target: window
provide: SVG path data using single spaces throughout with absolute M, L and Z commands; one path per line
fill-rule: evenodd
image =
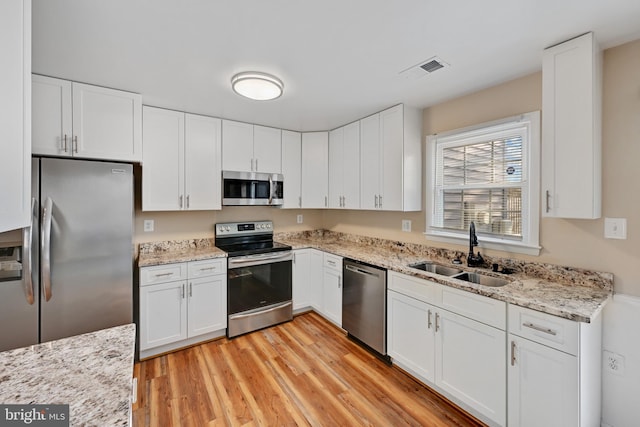
M 539 195 L 540 112 L 533 112 L 519 116 L 428 137 L 427 144 L 427 227 L 426 234 L 430 239 L 458 243 L 468 240 L 470 223 L 474 222 L 481 247 L 538 255 L 540 249 L 538 245 Z

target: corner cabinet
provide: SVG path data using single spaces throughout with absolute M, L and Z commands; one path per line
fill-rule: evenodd
M 542 153 L 542 216 L 565 218 L 593 219 L 601 217 L 601 151 L 602 65 L 601 54 L 593 34 L 589 33 L 546 49 L 543 56 Z
M 227 120 L 222 120 L 222 151 L 223 157 L 222 166 L 223 170 L 252 172 L 281 173 L 282 168 L 281 161 L 281 130 L 274 128 Z
M 140 268 L 140 308 L 139 312 L 140 358 L 142 359 L 225 335 L 227 324 L 226 306 L 227 302 L 226 258 L 215 259 Z
M 292 291 L 293 309 L 295 313 L 302 312 L 314 308 L 318 311 L 320 310 L 322 297 L 323 276 L 322 272 L 323 264 L 323 253 L 314 249 L 299 249 L 294 251 L 294 255 L 292 275 Z
M 142 171 L 142 211 L 211 210 L 221 210 L 221 119 L 144 106 L 143 111 L 144 145 Z
M 302 188 L 301 184 L 302 172 L 302 156 L 301 133 L 292 131 L 282 130 L 282 173 L 284 177 L 284 201 L 281 207 L 285 209 L 290 208 L 302 208 Z
M 516 306 L 509 306 L 509 339 L 508 390 L 509 426 L 516 427 L 540 426 L 575 427 L 600 426 L 601 417 L 601 314 L 591 323 L 579 323 Z
M 301 182 L 302 186 L 302 208 L 328 208 L 328 132 L 308 132 L 302 134 L 302 178 Z
M 0 128 L 4 132 L 1 145 L 2 153 L 0 157 L 0 183 L 0 232 L 21 228 L 29 225 L 31 218 L 31 89 L 30 81 L 31 67 L 31 0 L 5 0 L 0 3 L 0 50 L 3 56 L 3 64 L 0 68 L 0 113 Z
M 355 122 L 334 130 L 329 133 L 328 183 L 328 207 L 334 209 L 359 209 L 360 203 L 360 122 Z
M 33 154 L 78 157 L 84 158 L 139 162 L 142 157 L 142 95 L 128 92 L 37 75 L 32 76 L 33 121 L 32 150 Z
M 506 331 L 506 303 L 444 286 L 432 282 L 394 272 L 388 272 L 388 294 L 387 333 L 388 353 L 395 364 L 433 387 L 444 395 L 482 419 L 496 425 L 506 425 L 506 356 L 505 351 Z
M 422 122 L 420 110 L 398 105 L 360 120 L 360 198 L 360 208 L 372 210 L 405 211 L 418 211 L 422 209 L 422 185 L 421 126 Z

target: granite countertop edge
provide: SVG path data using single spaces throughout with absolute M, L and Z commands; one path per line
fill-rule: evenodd
M 589 323 L 598 316 L 613 294 L 613 276 L 609 273 L 589 272 L 585 274 L 583 270 L 554 266 L 530 264 L 531 268 L 522 268 L 516 274 L 508 275 L 494 273 L 489 269 L 468 268 L 465 264 L 456 266 L 465 271 L 475 271 L 508 279 L 512 282 L 500 288 L 484 286 L 408 267 L 412 263 L 427 259 L 443 264 L 450 263 L 450 251 L 418 245 L 323 231 L 298 233 L 276 233 L 274 237 L 278 242 L 290 245 L 294 249 L 315 249 L 378 266 L 393 271 L 409 275 L 498 300 L 575 321 Z M 211 239 L 195 239 L 182 241 L 159 242 L 142 244 L 137 266 L 144 267 L 224 257 L 228 255 L 214 246 Z M 577 276 L 573 283 L 570 279 L 563 283 L 547 277 L 535 277 L 546 267 L 553 267 L 562 275 L 569 277 Z M 422 250 L 432 250 L 436 256 L 425 256 Z

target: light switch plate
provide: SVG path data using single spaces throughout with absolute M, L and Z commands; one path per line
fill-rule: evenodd
M 144 232 L 153 232 L 154 230 L 154 220 L 144 220 Z
M 605 218 L 604 223 L 604 237 L 611 239 L 627 239 L 627 222 L 626 218 Z
M 411 220 L 402 220 L 402 231 L 409 232 L 411 231 Z

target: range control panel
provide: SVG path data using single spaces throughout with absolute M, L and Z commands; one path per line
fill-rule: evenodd
M 232 223 L 220 223 L 215 225 L 215 229 L 216 237 L 227 236 L 252 235 L 269 233 L 267 234 L 273 234 L 273 226 L 272 221 L 256 221 L 254 222 Z

